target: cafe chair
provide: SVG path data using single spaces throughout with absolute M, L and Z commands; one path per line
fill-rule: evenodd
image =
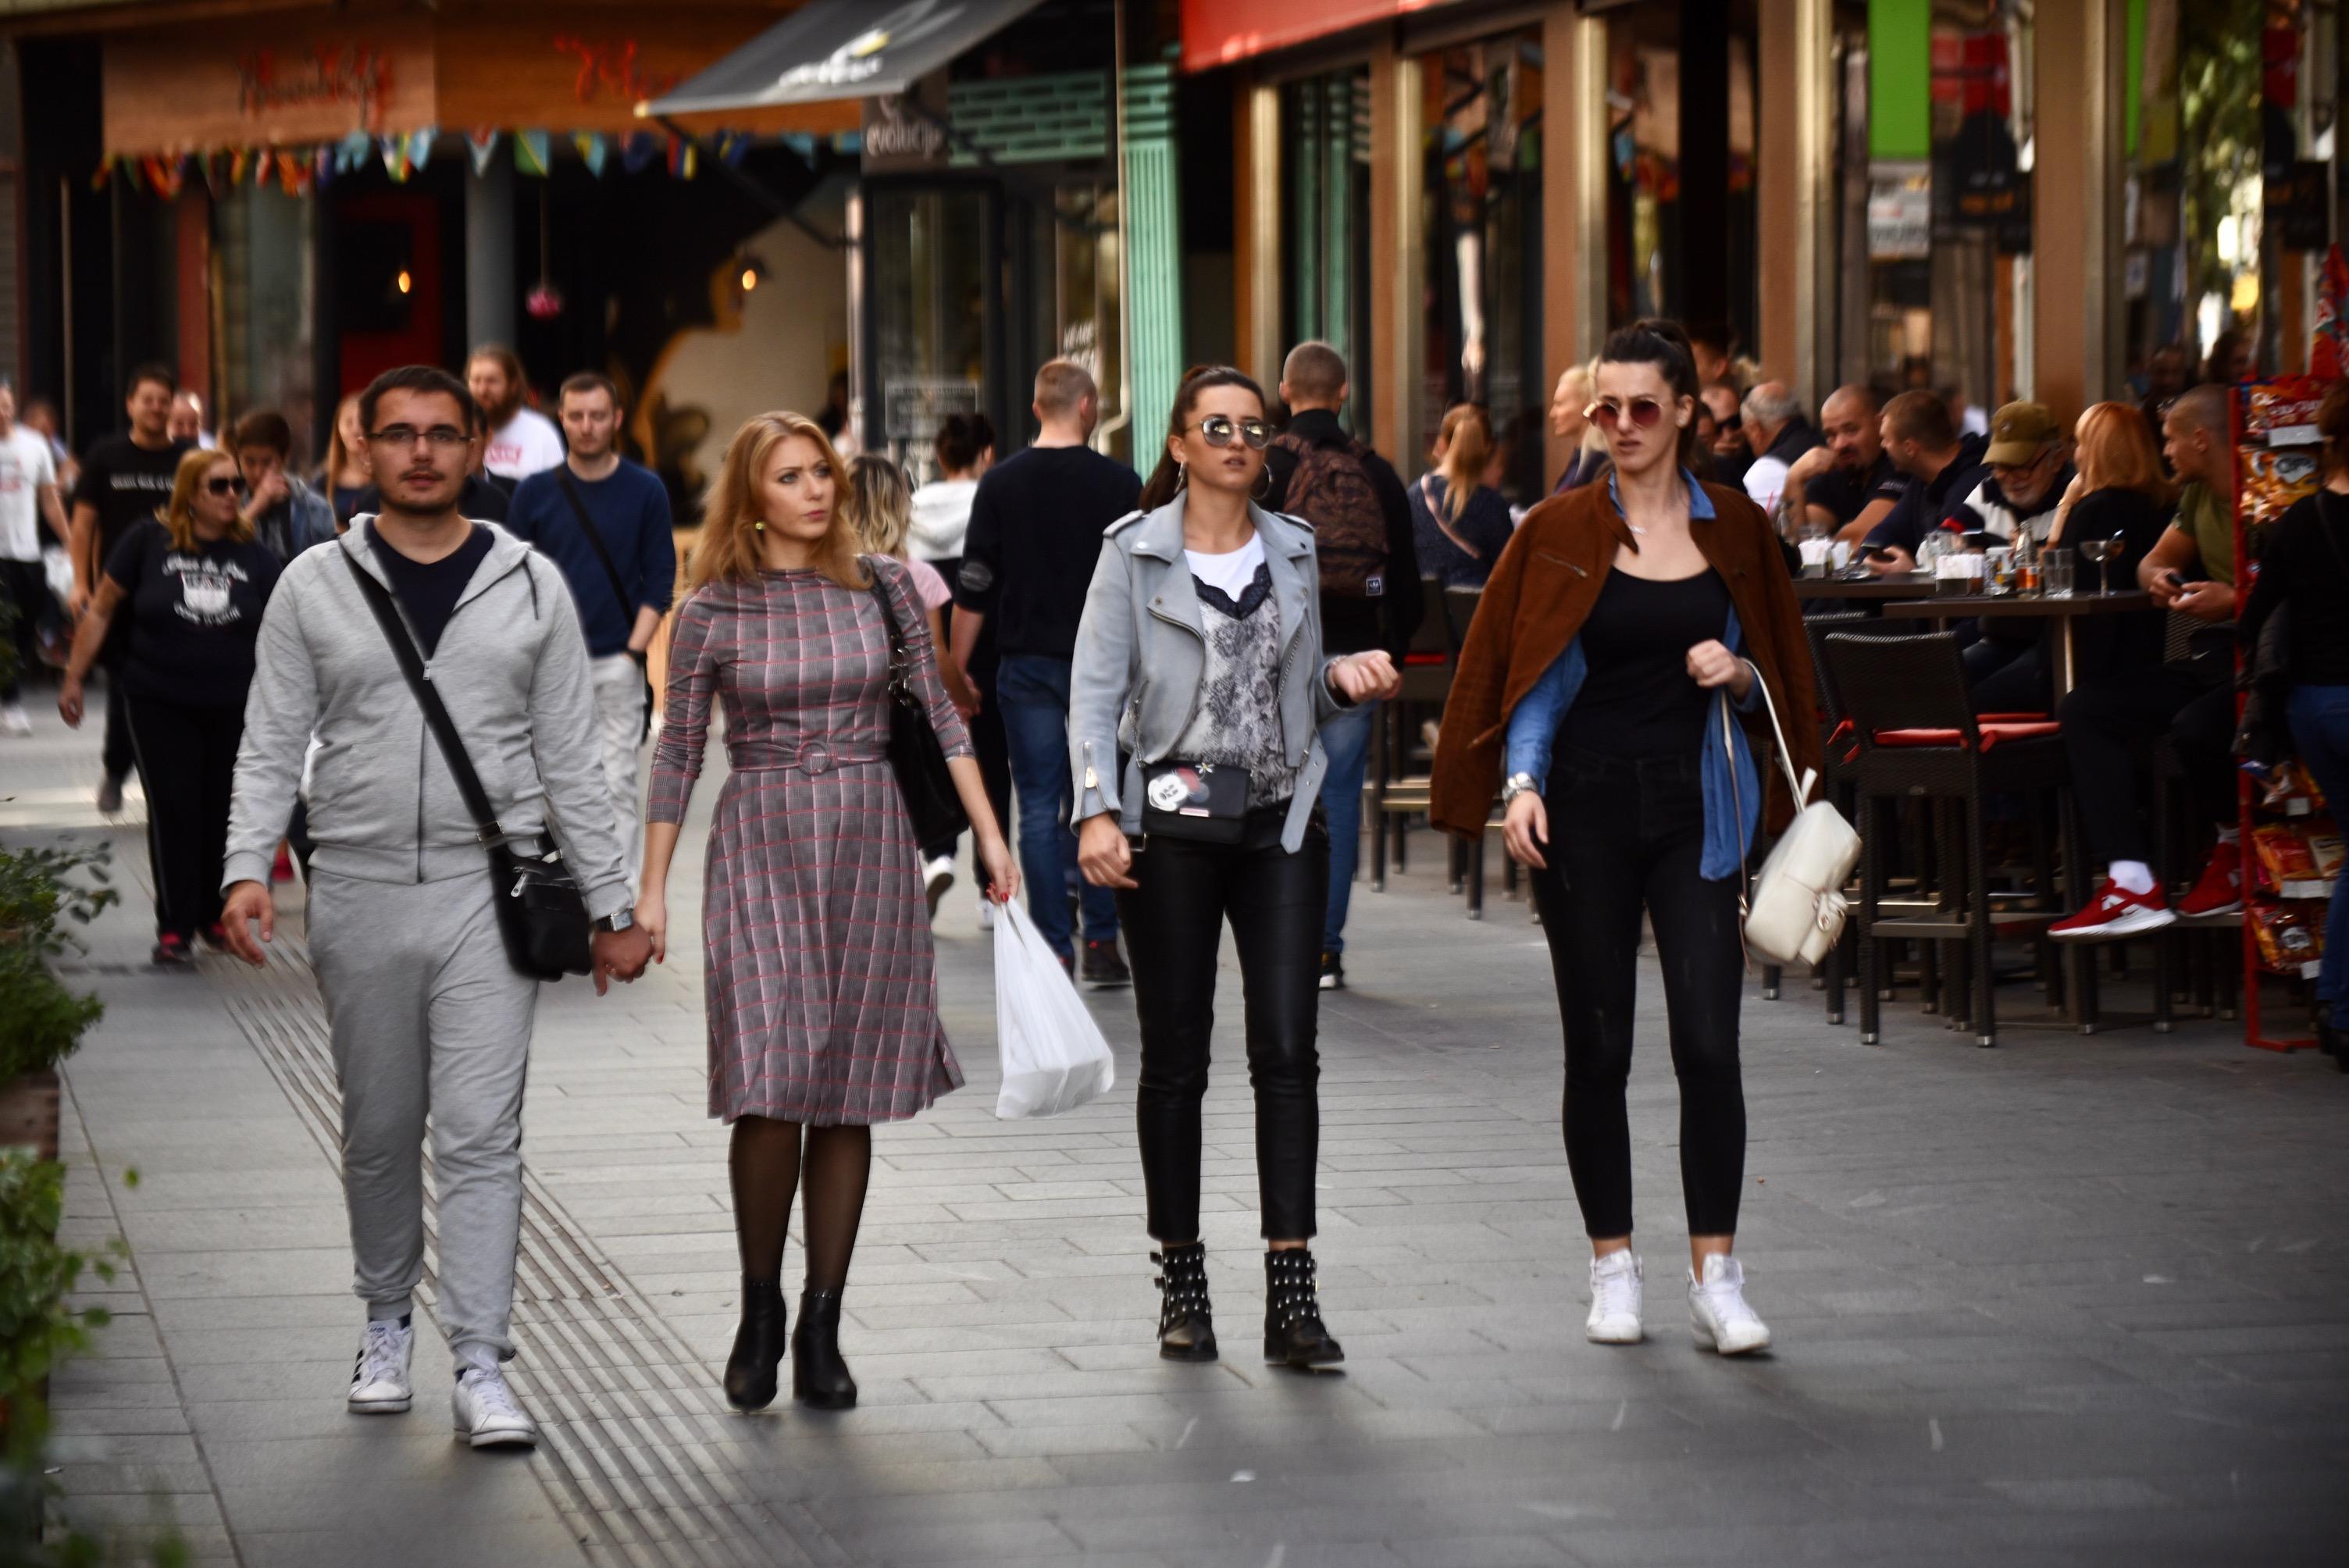
M 2067 825 L 2068 767 L 2057 724 L 2052 721 L 1982 722 L 1973 714 L 1955 635 L 1881 636 L 1837 632 L 1825 638 L 1826 665 L 1849 727 L 1837 748 L 1849 753 L 1863 844 L 1858 933 L 1862 1043 L 1879 1043 L 1886 944 L 1901 939 L 1953 944 L 1963 956 L 1951 1012 L 1971 1001 L 1969 1024 L 1980 1047 L 1995 1046 L 1993 943 L 2001 934 L 2039 936 L 2062 914 L 2058 908 L 2002 906 L 1991 892 L 1985 844 L 1985 811 L 1992 795 L 2021 796 L 2038 809 L 2053 804 Z M 1942 860 L 1940 887 L 1932 906 L 1912 913 L 1887 913 L 1889 804 L 1904 799 L 1940 805 L 1954 818 L 1954 841 Z M 2065 866 L 2077 867 L 2077 854 L 2066 853 Z

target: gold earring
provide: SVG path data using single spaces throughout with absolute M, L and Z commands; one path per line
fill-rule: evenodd
M 763 519 L 755 519 L 753 524 L 754 532 L 763 532 L 766 526 Z

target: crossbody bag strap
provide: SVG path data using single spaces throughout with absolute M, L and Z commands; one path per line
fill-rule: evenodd
M 388 589 L 361 567 L 347 550 L 342 557 L 378 623 L 395 659 L 440 748 L 462 799 L 476 822 L 479 839 L 486 845 L 503 838 L 494 810 L 471 762 L 454 723 L 431 683 L 418 647 Z
M 624 619 L 633 626 L 634 614 L 633 597 L 627 590 L 615 561 L 575 487 L 565 464 L 554 469 L 557 481 L 606 576 Z
M 871 565 L 868 558 L 867 570 L 870 576 L 869 590 L 881 613 L 891 649 L 891 686 L 897 690 L 910 690 L 911 673 L 907 666 L 909 658 L 905 636 L 892 601 L 884 585 L 880 572 Z
M 1751 659 L 1744 659 L 1744 663 L 1753 673 L 1754 684 L 1762 697 L 1764 707 L 1769 717 L 1783 773 L 1790 788 L 1795 807 L 1798 810 L 1807 804 L 1816 778 L 1816 770 L 1808 770 L 1800 778 L 1794 772 L 1790 751 L 1765 680 Z

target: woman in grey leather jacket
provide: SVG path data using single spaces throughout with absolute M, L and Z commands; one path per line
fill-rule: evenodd
M 1151 1234 L 1159 1244 L 1162 1357 L 1202 1363 L 1216 1357 L 1198 1223 L 1202 1120 L 1218 945 L 1228 917 L 1242 966 L 1268 1280 L 1265 1353 L 1268 1362 L 1308 1368 L 1344 1359 L 1320 1317 L 1310 1252 L 1318 1140 L 1317 985 L 1330 846 L 1316 802 L 1326 760 L 1317 730 L 1343 706 L 1395 695 L 1401 679 L 1384 651 L 1326 657 L 1320 645 L 1318 570 L 1310 528 L 1255 505 L 1268 434 L 1261 389 L 1240 371 L 1218 366 L 1190 373 L 1175 397 L 1164 453 L 1135 513 L 1108 530 L 1080 628 L 1073 665 L 1069 729 L 1082 872 L 1095 885 L 1115 888 L 1127 934 L 1143 1045 L 1137 1113 Z

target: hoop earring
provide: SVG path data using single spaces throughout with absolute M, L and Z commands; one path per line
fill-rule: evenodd
M 1251 492 L 1251 500 L 1261 502 L 1268 496 L 1270 485 L 1269 467 L 1268 462 L 1260 470 L 1259 480 Z
M 1175 490 L 1178 494 L 1187 487 L 1187 463 L 1178 459 L 1178 479 Z

